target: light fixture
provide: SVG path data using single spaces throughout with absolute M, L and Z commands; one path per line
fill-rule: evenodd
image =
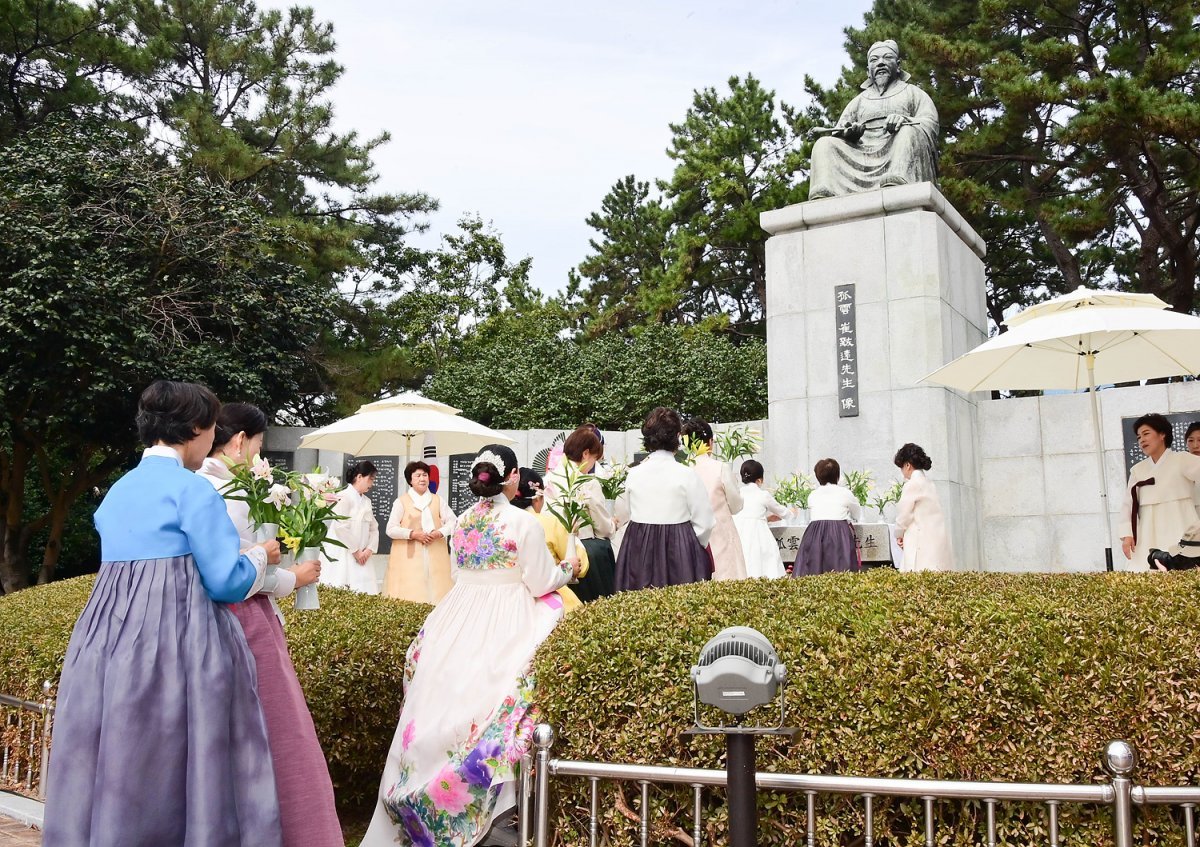
M 786 671 L 770 641 L 758 631 L 748 627 L 728 627 L 705 643 L 696 664 L 691 669 L 694 693 L 694 726 L 687 734 L 722 734 L 726 737 L 727 793 L 729 806 L 731 847 L 753 847 L 757 842 L 755 735 L 794 735 L 797 729 L 783 727 Z M 779 704 L 779 721 L 773 726 L 748 726 L 743 723 L 745 714 L 767 704 L 777 697 Z M 699 716 L 701 702 L 734 717 L 734 726 L 726 726 L 723 721 L 714 727 L 704 724 Z

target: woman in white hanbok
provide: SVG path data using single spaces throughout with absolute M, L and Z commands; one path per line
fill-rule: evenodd
M 743 507 L 733 518 L 742 547 L 748 577 L 780 578 L 786 575 L 777 542 L 769 527 L 769 522 L 780 520 L 786 513 L 786 508 L 778 503 L 769 491 L 762 488 L 764 473 L 763 465 L 755 460 L 747 460 L 740 467 Z
M 1197 519 L 1195 487 L 1200 480 L 1200 457 L 1172 450 L 1173 434 L 1170 422 L 1161 414 L 1147 414 L 1137 419 L 1134 427 L 1139 446 L 1147 457 L 1131 467 L 1123 499 L 1119 535 L 1125 557 L 1129 560 L 1127 570 L 1144 571 L 1149 570 L 1148 555 L 1151 549 L 1165 549 L 1175 544 Z
M 571 579 L 572 565 L 554 561 L 537 518 L 508 502 L 517 494 L 519 475 L 515 453 L 507 447 L 489 444 L 474 458 L 469 488 L 481 499 L 458 518 L 452 537 L 452 573 L 455 586 L 432 611 L 408 650 L 404 673 L 405 699 L 383 774 L 376 809 L 361 847 L 393 847 L 398 844 L 467 847 L 481 842 L 495 819 L 516 805 L 515 767 L 530 744 L 535 715 L 531 708 L 534 684 L 530 668 L 535 649 L 562 616 L 561 603 L 538 602 Z
M 897 568 L 902 571 L 948 571 L 954 569 L 954 554 L 935 485 L 926 475 L 932 465 L 931 459 L 919 445 L 908 443 L 899 448 L 894 458 L 894 464 L 900 469 L 906 481 L 897 508 L 896 526 L 899 536 L 896 543 L 903 549 L 903 558 Z
M 379 528 L 371 501 L 366 495 L 374 484 L 376 469 L 373 463 L 364 460 L 351 466 L 346 475 L 347 487 L 337 494 L 333 511 L 346 519 L 333 521 L 330 527 L 331 536 L 346 547 L 327 546 L 323 552 L 329 564 L 322 571 L 322 584 L 333 587 L 343 587 L 360 593 L 379 594 L 378 578 L 370 559 L 379 547 Z

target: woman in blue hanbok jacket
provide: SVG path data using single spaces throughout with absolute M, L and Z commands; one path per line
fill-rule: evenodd
M 193 473 L 210 451 L 219 401 L 208 389 L 194 384 L 158 381 L 142 392 L 137 419 L 139 434 L 148 447 L 139 465 L 114 484 L 94 517 L 102 544 L 102 564 L 91 595 L 74 629 L 62 673 L 49 769 L 44 838 L 45 847 L 278 847 L 281 842 L 278 802 L 263 716 L 256 689 L 254 662 L 239 624 L 225 604 L 242 600 L 268 561 L 279 561 L 275 541 L 239 553 L 239 538 L 222 499 L 210 483 Z

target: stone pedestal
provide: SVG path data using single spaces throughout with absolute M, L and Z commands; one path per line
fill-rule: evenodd
M 934 461 L 930 476 L 936 483 L 947 518 L 959 569 L 980 568 L 980 479 L 976 400 L 982 397 L 918 383 L 923 377 L 986 340 L 984 242 L 931 183 L 919 183 L 848 196 L 811 201 L 762 214 L 761 224 L 771 235 L 766 248 L 769 421 L 767 451 L 771 464 L 767 473 L 781 476 L 800 470 L 810 474 L 817 459 L 833 456 L 845 470 L 870 468 L 880 488 L 900 477 L 891 461 L 898 446 L 909 441 L 920 444 Z M 837 323 L 834 286 L 855 285 L 858 417 L 840 417 Z

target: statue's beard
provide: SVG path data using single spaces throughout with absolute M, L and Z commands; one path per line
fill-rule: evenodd
M 872 75 L 873 82 L 880 87 L 885 87 L 890 83 L 894 76 L 890 69 L 884 67 L 880 67 Z

